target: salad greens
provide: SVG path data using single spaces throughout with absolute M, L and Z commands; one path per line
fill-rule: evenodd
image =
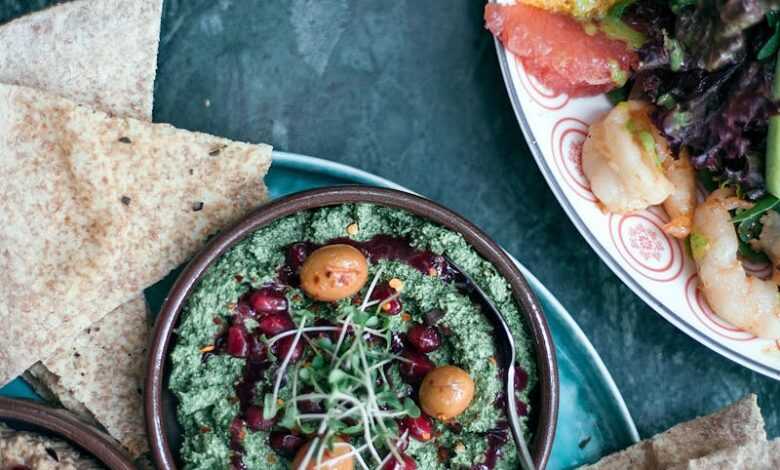
M 769 192 L 780 195 L 780 169 L 774 169 L 780 155 L 780 136 L 776 130 L 770 133 L 770 117 L 778 113 L 780 101 L 772 93 L 777 51 L 780 46 L 780 0 L 638 0 L 627 4 L 619 3 L 610 13 L 647 37 L 647 42 L 637 50 L 640 60 L 636 73 L 627 86 L 629 98 L 651 102 L 657 106 L 651 118 L 676 152 L 686 147 L 696 170 L 706 170 L 717 185 L 732 185 L 749 200 L 757 200 Z

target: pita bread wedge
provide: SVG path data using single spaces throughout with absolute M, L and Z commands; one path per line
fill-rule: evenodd
M 766 442 L 766 434 L 764 428 L 764 421 L 757 403 L 756 396 L 751 394 L 711 415 L 698 418 L 675 426 L 666 431 L 619 452 L 606 457 L 592 465 L 580 467 L 589 470 L 613 470 L 629 468 L 643 470 L 662 470 L 718 451 L 736 446 L 762 442 Z
M 147 343 L 150 331 L 147 306 L 144 298 L 137 298 L 124 304 L 61 347 L 49 358 L 42 362 L 49 371 L 64 371 L 59 377 L 58 384 L 71 397 L 80 403 L 96 417 L 109 433 L 127 448 L 133 459 L 147 450 L 143 413 L 142 387 Z
M 0 350 L 0 383 L 5 383 L 38 360 L 52 356 L 58 339 L 71 337 L 97 321 L 191 256 L 208 236 L 249 211 L 267 198 L 262 179 L 270 164 L 270 146 L 252 145 L 125 118 L 114 118 L 62 98 L 25 87 L 0 85 L 0 173 L 7 178 L 1 187 L 0 230 L 0 319 L 7 327 L 0 331 L 0 344 L 9 345 Z
M 31 87 L 52 92 L 81 103 L 90 104 L 113 115 L 149 119 L 151 115 L 161 16 L 162 0 L 76 0 L 16 19 L 0 28 L 0 82 Z
M 46 401 L 55 403 L 57 402 L 78 416 L 81 420 L 94 425 L 98 424 L 94 415 L 72 394 L 67 391 L 60 383 L 60 379 L 58 375 L 48 369 L 40 361 L 28 369 L 23 375 L 24 380 L 30 384 L 37 394 L 41 396 Z M 73 373 L 78 373 L 78 371 L 68 371 L 68 374 Z
M 683 464 L 673 466 L 669 470 L 728 470 L 739 469 L 762 470 L 777 470 L 780 466 L 780 439 L 767 442 L 756 442 L 719 451 L 703 457 L 691 460 Z
M 0 53 L 0 80 L 12 84 L 27 85 L 87 104 L 122 117 L 133 117 L 151 121 L 162 0 L 138 0 L 132 9 L 129 3 L 110 0 L 77 0 L 64 4 L 55 6 L 0 26 L 0 42 L 5 46 Z M 55 373 L 38 362 L 23 376 L 47 401 L 57 401 L 87 422 L 95 423 L 94 415 L 60 384 L 60 376 L 79 374 L 78 370 L 58 369 Z M 120 362 L 114 369 L 114 373 L 125 376 L 129 374 Z M 100 62 L 101 58 L 122 56 L 126 59 Z M 121 36 L 119 40 L 105 40 L 111 33 Z M 75 28 L 68 27 L 79 22 L 84 23 Z M 135 43 L 138 47 L 128 48 L 128 43 Z M 121 12 L 121 17 L 107 12 Z M 56 41 L 57 48 L 47 47 Z M 100 417 L 104 423 L 108 417 Z

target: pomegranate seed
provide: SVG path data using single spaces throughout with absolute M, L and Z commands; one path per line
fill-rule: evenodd
M 248 302 L 255 312 L 262 313 L 267 313 L 286 312 L 288 308 L 288 301 L 281 290 L 271 287 L 265 287 L 251 292 L 248 296 Z
M 249 335 L 247 339 L 248 347 L 248 358 L 253 362 L 264 362 L 267 358 L 267 347 L 265 342 L 261 341 L 254 336 Z
M 397 295 L 397 291 L 386 282 L 383 282 L 378 284 L 372 292 L 370 300 L 377 301 L 385 301 L 395 295 Z M 403 306 L 399 299 L 397 298 L 386 302 L 382 306 L 382 311 L 388 315 L 396 315 L 401 313 Z
M 253 406 L 249 406 L 244 413 L 246 423 L 249 428 L 256 431 L 270 431 L 275 423 L 277 418 L 264 419 L 263 412 L 259 407 Z
M 422 414 L 418 418 L 407 417 L 402 420 L 400 424 L 402 430 L 408 430 L 410 436 L 419 441 L 424 442 L 429 441 L 433 436 L 433 427 L 431 419 Z
M 294 244 L 289 247 L 286 258 L 289 265 L 296 270 L 301 266 L 309 255 L 313 247 L 309 244 L 304 242 L 300 242 Z
M 290 458 L 294 457 L 297 452 L 305 443 L 305 439 L 301 436 L 293 434 L 288 431 L 277 431 L 271 433 L 269 439 L 269 444 L 272 449 L 282 456 Z
M 520 365 L 516 363 L 515 366 L 515 388 L 517 391 L 521 391 L 525 389 L 528 383 L 528 378 L 529 380 L 528 374 Z
M 522 401 L 518 399 L 516 402 L 517 406 L 517 411 L 518 415 L 522 417 L 528 415 L 528 406 Z
M 242 323 L 244 319 L 251 318 L 255 315 L 251 307 L 248 303 L 242 299 L 238 303 L 235 309 L 235 314 L 233 320 L 234 323 Z
M 381 470 L 416 470 L 417 466 L 415 460 L 411 457 L 406 454 L 401 454 L 403 462 L 399 462 L 396 458 L 392 457 L 381 467 Z
M 440 347 L 441 339 L 438 330 L 432 326 L 426 326 L 419 324 L 415 324 L 407 331 L 407 337 L 410 344 L 420 352 L 427 353 L 434 351 Z
M 289 336 L 283 338 L 274 344 L 275 352 L 280 361 L 285 358 L 292 347 L 295 336 Z M 303 354 L 303 341 L 302 337 L 295 345 L 295 348 L 292 353 L 289 361 L 291 364 L 297 362 Z
M 247 353 L 247 334 L 244 328 L 240 326 L 232 326 L 228 329 L 227 342 L 227 353 L 235 357 L 246 357 Z
M 324 408 L 322 402 L 318 400 L 303 400 L 298 402 L 297 406 L 299 411 L 306 413 L 323 413 L 325 409 Z
M 399 368 L 401 374 L 409 383 L 414 384 L 421 382 L 427 373 L 435 368 L 435 364 L 423 353 L 411 350 L 406 350 L 400 355 L 408 361 L 401 361 Z
M 247 470 L 247 467 L 243 460 L 243 454 L 239 452 L 235 452 L 231 458 L 231 470 Z
M 286 331 L 292 330 L 295 326 L 290 317 L 284 313 L 274 313 L 264 317 L 259 320 L 258 330 L 269 337 L 271 337 Z
M 246 423 L 242 419 L 238 418 L 234 418 L 230 425 L 229 430 L 232 440 L 240 442 L 243 438 Z

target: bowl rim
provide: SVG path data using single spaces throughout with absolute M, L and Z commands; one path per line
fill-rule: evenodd
M 112 470 L 133 470 L 137 468 L 129 458 L 109 436 L 90 425 L 79 420 L 76 416 L 64 409 L 52 407 L 24 399 L 0 397 L 0 421 L 15 421 L 38 428 L 85 451 L 93 458 Z
M 544 469 L 550 456 L 556 430 L 559 402 L 559 381 L 556 355 L 551 333 L 542 308 L 517 266 L 503 249 L 480 229 L 460 215 L 426 198 L 398 190 L 359 185 L 345 185 L 320 188 L 294 193 L 272 201 L 260 207 L 214 238 L 195 256 L 178 277 L 167 297 L 156 320 L 148 357 L 144 396 L 146 425 L 153 458 L 158 468 L 172 470 L 177 468 L 168 442 L 165 410 L 163 402 L 163 388 L 166 376 L 166 364 L 173 341 L 174 328 L 178 322 L 182 309 L 195 286 L 209 267 L 232 247 L 255 231 L 281 218 L 302 211 L 323 207 L 354 203 L 371 203 L 407 211 L 458 233 L 484 258 L 490 262 L 509 283 L 533 341 L 537 369 L 540 405 L 537 425 L 531 445 L 531 451 L 537 468 Z

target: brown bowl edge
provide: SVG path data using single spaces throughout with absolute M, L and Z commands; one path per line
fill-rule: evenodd
M 111 470 L 134 470 L 137 468 L 129 458 L 106 434 L 83 422 L 70 413 L 63 409 L 54 408 L 28 400 L 0 397 L 0 420 L 12 420 L 36 427 L 44 430 L 87 451 L 90 455 Z

